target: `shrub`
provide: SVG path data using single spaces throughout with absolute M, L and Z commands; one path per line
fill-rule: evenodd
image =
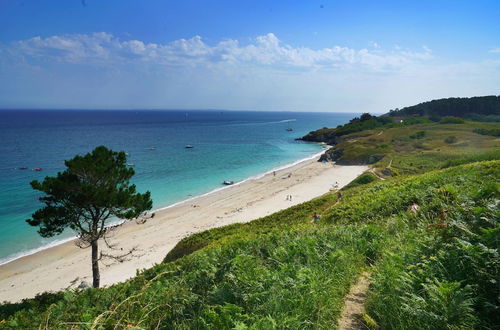
M 445 138 L 444 141 L 445 143 L 450 144 L 457 142 L 457 138 L 454 136 L 449 136 Z
M 429 123 L 431 121 L 425 117 L 408 117 L 403 120 L 403 124 L 406 126 L 412 125 Z
M 413 145 L 414 148 L 419 149 L 427 149 L 425 145 L 420 142 L 414 142 Z
M 372 182 L 377 180 L 377 179 L 373 174 L 369 173 L 365 173 L 359 176 L 346 186 L 342 189 L 347 189 L 355 187 L 360 185 L 364 185 Z
M 496 137 L 500 137 L 500 129 L 496 128 L 494 129 L 474 129 L 473 132 L 478 134 L 492 136 Z
M 469 155 L 455 159 L 449 160 L 442 165 L 441 168 L 445 168 L 462 165 L 464 164 L 476 162 L 485 161 L 499 160 L 500 158 L 500 150 L 495 150 L 487 152 Z
M 433 122 L 437 122 L 441 121 L 442 117 L 437 115 L 431 115 L 430 117 L 429 115 L 429 120 Z
M 426 136 L 426 132 L 422 130 L 420 131 L 418 131 L 411 135 L 410 136 L 411 139 L 421 139 L 425 137 Z
M 452 116 L 445 116 L 447 117 L 443 117 L 440 122 L 442 124 L 462 124 L 466 122 L 461 118 Z

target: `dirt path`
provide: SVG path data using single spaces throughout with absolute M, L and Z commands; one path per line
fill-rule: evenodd
M 361 316 L 364 312 L 364 303 L 368 289 L 370 283 L 368 278 L 370 273 L 363 272 L 355 284 L 351 287 L 350 291 L 346 297 L 344 301 L 344 307 L 341 314 L 338 325 L 338 329 L 343 330 L 352 330 L 365 329 L 366 327 L 362 324 L 361 320 Z
M 371 173 L 379 179 L 382 180 L 386 180 L 386 179 L 377 174 L 373 168 L 367 171 Z

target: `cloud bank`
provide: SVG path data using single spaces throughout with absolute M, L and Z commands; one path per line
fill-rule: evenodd
M 27 107 L 132 108 L 202 108 L 344 111 L 383 111 L 393 106 L 408 104 L 431 97 L 452 96 L 445 93 L 458 93 L 470 85 L 459 79 L 459 73 L 464 70 L 473 75 L 484 75 L 482 84 L 467 91 L 471 92 L 492 83 L 488 72 L 500 68 L 496 62 L 451 64 L 441 64 L 431 50 L 424 46 L 411 50 L 398 48 L 384 49 L 374 41 L 369 48 L 356 49 L 340 46 L 315 49 L 284 44 L 274 33 L 259 36 L 244 44 L 237 40 L 224 40 L 212 45 L 206 43 L 200 36 L 163 43 L 148 43 L 138 40 L 122 40 L 108 33 L 57 35 L 44 38 L 36 37 L 0 45 L 0 89 L 1 107 L 15 106 Z M 439 93 L 435 90 L 432 86 L 440 86 Z
M 242 65 L 252 64 L 265 66 L 309 68 L 342 68 L 352 66 L 360 66 L 370 70 L 398 69 L 415 62 L 431 59 L 433 54 L 430 49 L 423 47 L 420 52 L 414 52 L 397 49 L 391 52 L 363 49 L 357 50 L 346 47 L 337 46 L 316 50 L 305 47 L 294 47 L 284 44 L 272 33 L 255 38 L 252 43 L 243 46 L 236 40 L 224 40 L 212 46 L 205 43 L 199 35 L 189 39 L 180 39 L 166 44 L 146 43 L 139 40 L 122 41 L 110 34 L 102 32 L 88 35 L 80 34 L 53 36 L 45 38 L 37 37 L 15 42 L 2 48 L 7 55 L 27 58 L 31 60 L 40 59 L 77 64 L 88 63 L 107 65 L 137 61 L 166 66 L 186 66 L 219 64 Z

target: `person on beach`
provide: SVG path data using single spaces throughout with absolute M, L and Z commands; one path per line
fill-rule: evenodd
M 317 212 L 313 217 L 312 221 L 310 222 L 315 225 L 316 225 L 319 221 L 321 217 Z
M 414 214 L 418 213 L 420 207 L 419 206 L 416 202 L 413 202 L 407 212 L 410 213 L 414 213 Z

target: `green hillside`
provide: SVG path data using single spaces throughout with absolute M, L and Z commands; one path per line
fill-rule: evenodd
M 499 322 L 497 310 L 499 260 L 498 255 L 498 212 L 500 161 L 491 161 L 458 166 L 389 182 L 379 182 L 346 190 L 341 201 L 331 194 L 248 224 L 239 224 L 192 236 L 181 243 L 200 241 L 202 247 L 175 261 L 157 265 L 125 283 L 102 289 L 87 289 L 80 292 L 68 291 L 56 294 L 46 294 L 20 304 L 1 306 L 2 327 L 29 327 L 35 324 L 47 324 L 49 328 L 89 328 L 93 325 L 104 328 L 121 327 L 182 329 L 186 328 L 330 328 L 335 325 L 342 305 L 342 300 L 350 285 L 363 270 L 371 269 L 373 281 L 366 318 L 375 324 L 390 328 L 433 328 L 435 318 L 443 324 L 459 327 L 490 327 Z M 309 223 L 313 212 L 323 212 L 322 223 L 316 227 Z M 422 206 L 417 215 L 406 211 L 413 201 Z M 281 226 L 274 227 L 275 222 L 282 222 Z
M 339 165 L 372 164 L 376 168 L 380 175 L 388 176 L 407 173 L 417 173 L 442 167 L 445 163 L 467 155 L 474 155 L 487 152 L 498 154 L 499 140 L 497 135 L 498 123 L 464 121 L 457 123 L 449 123 L 433 122 L 424 117 L 405 120 L 401 123 L 393 123 L 379 126 L 375 128 L 343 135 L 334 142 L 325 137 L 325 131 L 329 130 L 334 132 L 338 129 L 323 129 L 309 133 L 307 139 L 314 135 L 319 141 L 335 145 L 327 151 L 323 159 L 336 161 Z M 493 159 L 497 156 L 492 155 Z
M 476 120 L 481 118 L 488 119 L 488 118 L 493 119 L 494 118 L 499 119 L 500 115 L 500 96 L 496 96 L 488 96 L 465 98 L 450 98 L 434 100 L 407 107 L 400 109 L 391 110 L 389 113 L 390 116 L 428 116 L 437 117 L 454 116 L 472 119 Z
M 340 163 L 371 163 L 371 169 L 342 190 L 341 195 L 334 192 L 246 224 L 236 224 L 195 234 L 182 240 L 165 258 L 164 262 L 140 273 L 131 280 L 106 288 L 43 294 L 18 304 L 0 304 L 0 328 L 95 329 L 129 328 L 138 329 L 335 329 L 344 303 L 344 298 L 361 273 L 369 272 L 371 284 L 362 320 L 367 328 L 398 329 L 487 329 L 499 327 L 500 263 L 499 253 L 500 149 L 498 136 L 481 134 L 474 130 L 496 130 L 495 124 L 466 121 L 459 123 L 436 123 L 424 118 L 410 123 L 381 122 L 373 117 L 366 116 L 350 123 L 364 128 L 344 133 L 327 155 Z M 315 213 L 322 214 L 318 225 L 310 224 Z

